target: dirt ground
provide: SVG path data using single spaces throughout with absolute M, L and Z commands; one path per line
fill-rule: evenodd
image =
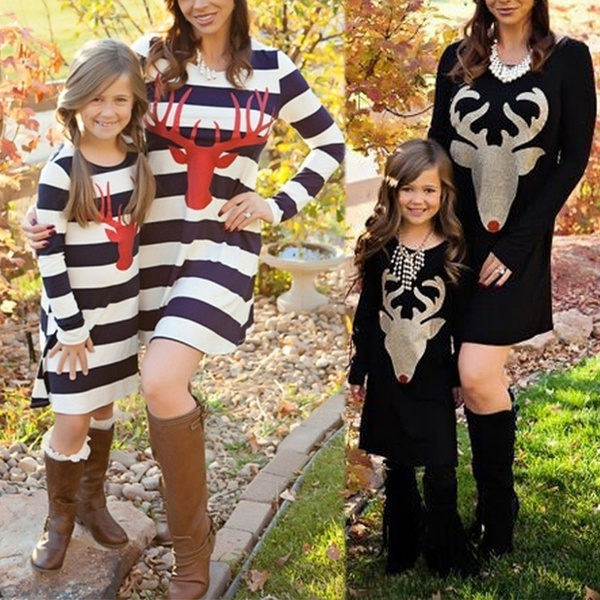
M 552 269 L 554 307 L 554 311 L 577 308 L 586 315 L 593 315 L 600 312 L 600 232 L 591 235 L 579 236 L 558 236 L 554 239 Z

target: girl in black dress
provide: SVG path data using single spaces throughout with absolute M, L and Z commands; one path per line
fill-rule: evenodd
M 458 214 L 465 231 L 470 266 L 475 276 L 460 336 L 462 342 L 458 361 L 473 453 L 473 469 L 479 494 L 476 527 L 481 556 L 500 555 L 513 550 L 513 530 L 518 508 L 513 476 L 515 421 L 505 368 L 511 345 L 552 329 L 550 258 L 554 219 L 585 170 L 590 151 L 596 115 L 594 75 L 590 54 L 585 44 L 566 37 L 557 37 L 549 28 L 548 0 L 477 0 L 474 15 L 467 25 L 464 40 L 448 47 L 440 60 L 430 137 L 438 141 L 449 153 L 453 161 L 458 200 Z
M 452 388 L 457 383 L 452 358 L 452 331 L 457 310 L 458 286 L 463 270 L 460 263 L 464 253 L 461 227 L 454 213 L 455 198 L 451 162 L 441 147 L 432 140 L 413 140 L 402 145 L 388 160 L 375 209 L 357 243 L 355 259 L 361 291 L 353 326 L 354 353 L 349 374 L 350 391 L 354 398 L 364 400 L 360 431 L 360 447 L 368 452 L 381 455 L 387 459 L 386 498 L 384 514 L 384 540 L 388 546 L 387 573 L 401 573 L 414 565 L 422 549 L 428 565 L 436 574 L 443 575 L 453 572 L 463 575 L 475 574 L 478 569 L 469 547 L 457 509 L 455 405 Z M 418 490 L 415 467 L 425 466 L 423 481 L 424 505 Z

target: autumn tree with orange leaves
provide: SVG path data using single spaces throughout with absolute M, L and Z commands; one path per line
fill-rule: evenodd
M 37 145 L 40 139 L 38 122 L 33 107 L 54 94 L 55 90 L 45 82 L 54 78 L 64 63 L 62 56 L 57 46 L 36 38 L 28 28 L 20 26 L 13 14 L 0 14 L 0 255 L 0 324 L 4 314 L 10 314 L 19 299 L 15 297 L 16 291 L 11 288 L 10 281 L 32 269 L 31 255 L 27 252 L 16 234 L 17 225 L 10 219 L 10 196 L 21 187 L 31 169 L 25 162 L 26 157 Z
M 346 100 L 347 136 L 352 147 L 362 153 L 371 152 L 379 156 L 391 151 L 408 138 L 424 135 L 429 121 L 433 90 L 433 78 L 440 53 L 452 34 L 433 32 L 430 23 L 432 7 L 424 0 L 349 0 L 346 4 Z

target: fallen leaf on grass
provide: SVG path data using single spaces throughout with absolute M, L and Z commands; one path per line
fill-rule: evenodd
M 326 552 L 326 556 L 332 561 L 336 561 L 340 559 L 340 551 L 335 542 L 332 542 Z
M 275 560 L 275 564 L 278 566 L 281 566 L 285 564 L 289 559 L 291 555 L 291 551 L 290 553 Z
M 294 491 L 292 490 L 286 489 L 281 493 L 279 497 L 283 500 L 295 501 L 296 499 L 296 495 Z
M 302 552 L 305 554 L 311 551 L 312 549 L 312 548 L 311 544 L 308 543 L 304 543 L 302 547 Z
M 276 408 L 276 414 L 282 417 L 295 415 L 299 413 L 299 409 L 294 403 L 287 401 L 280 401 Z
M 269 577 L 269 571 L 265 570 L 266 571 L 249 570 L 246 582 L 248 587 L 250 591 L 254 592 L 259 591 L 263 591 L 265 583 Z
M 354 540 L 359 541 L 365 538 L 368 534 L 368 529 L 363 523 L 357 522 L 350 527 L 348 531 L 350 537 Z
M 600 593 L 586 586 L 585 589 L 585 600 L 600 600 Z
M 257 437 L 253 431 L 249 437 L 249 442 L 252 453 L 257 453 L 261 451 L 261 447 L 266 444 L 266 440 Z

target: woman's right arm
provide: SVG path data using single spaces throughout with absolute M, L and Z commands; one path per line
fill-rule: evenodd
M 38 214 L 36 206 L 32 205 L 28 210 L 21 223 L 22 230 L 24 235 L 27 239 L 30 246 L 36 252 L 49 245 L 48 239 L 56 233 L 55 225 L 48 223 L 38 223 Z
M 451 99 L 453 84 L 448 74 L 456 62 L 456 55 L 458 44 L 453 44 L 446 48 L 442 55 L 438 64 L 436 79 L 435 92 L 432 117 L 428 133 L 428 137 L 435 140 L 444 148 L 448 151 L 451 137 L 451 130 L 449 110 Z

